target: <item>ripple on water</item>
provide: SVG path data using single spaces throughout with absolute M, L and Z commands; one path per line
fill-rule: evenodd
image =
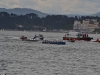
M 25 32 L 11 32 L 13 33 L 7 32 L 8 33 L 4 32 L 3 31 L 2 35 L 0 31 L 0 39 L 2 39 L 0 42 L 0 73 L 7 73 L 7 75 L 99 75 L 100 73 L 100 44 L 92 42 L 79 41 L 73 42 L 75 43 L 67 42 L 66 41 L 66 45 L 51 45 L 43 44 L 40 42 L 28 42 L 22 41 L 19 39 L 14 37 L 19 37 L 23 34 L 26 34 L 26 36 L 30 36 L 34 34 L 33 33 Z M 61 40 L 63 33 L 59 33 L 59 35 L 56 33 L 42 33 L 50 39 L 51 36 L 49 35 L 53 35 L 52 38 L 54 37 L 55 38 L 59 37 Z M 5 39 L 5 35 L 6 37 L 8 39 Z

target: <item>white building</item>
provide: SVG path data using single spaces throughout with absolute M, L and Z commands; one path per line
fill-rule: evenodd
M 73 27 L 74 30 L 79 30 L 83 32 L 85 31 L 86 32 L 90 32 L 95 30 L 95 28 L 100 28 L 98 25 L 99 23 L 98 24 L 97 20 L 93 20 L 95 19 L 91 20 L 83 20 L 83 22 L 81 24 L 80 21 L 75 21 Z
M 80 21 L 75 21 L 73 27 L 74 30 L 81 29 L 81 25 Z

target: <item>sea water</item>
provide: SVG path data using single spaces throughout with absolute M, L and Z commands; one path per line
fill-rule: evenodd
M 36 36 L 34 35 L 37 34 L 41 34 L 43 35 L 45 39 L 56 40 L 62 40 L 62 39 L 65 34 L 66 33 L 52 32 L 43 32 L 17 31 L 0 31 L 0 74 L 13 75 L 99 75 L 100 73 L 100 43 L 90 41 L 90 42 L 85 41 L 81 41 L 69 42 L 66 41 L 66 45 L 58 45 L 44 44 L 43 45 L 41 41 L 37 42 L 32 42 L 24 41 L 20 40 L 20 37 L 23 36 L 23 35 L 28 37 L 28 38 Z M 94 38 L 94 41 L 96 38 L 100 38 L 100 35 L 98 34 L 90 34 L 88 35 Z

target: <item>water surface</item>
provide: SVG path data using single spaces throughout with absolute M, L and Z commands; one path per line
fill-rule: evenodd
M 46 39 L 50 39 L 54 40 L 54 39 L 58 40 L 62 40 L 62 37 L 66 34 L 64 33 L 60 33 L 44 32 L 40 32 L 18 31 L 0 31 L 0 74 L 5 73 L 8 75 L 99 75 L 100 73 L 100 43 L 92 42 L 81 41 L 77 41 L 73 43 L 69 42 L 66 41 L 66 45 L 56 45 L 42 44 L 41 41 L 37 42 L 20 41 L 22 40 L 18 39 L 23 35 L 24 35 L 28 37 L 32 37 L 36 34 L 43 34 L 45 38 Z M 90 36 L 94 38 L 94 39 L 99 38 L 100 38 L 100 35 L 98 34 L 90 34 Z

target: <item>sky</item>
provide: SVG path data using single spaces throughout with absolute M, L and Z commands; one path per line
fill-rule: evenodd
M 6 9 L 15 8 L 28 8 L 40 11 L 44 13 L 55 14 L 78 14 L 83 15 L 84 13 L 84 15 L 88 14 L 86 15 L 91 14 L 93 14 L 99 12 L 100 12 L 100 0 L 0 0 L 0 8 L 8 8 Z

